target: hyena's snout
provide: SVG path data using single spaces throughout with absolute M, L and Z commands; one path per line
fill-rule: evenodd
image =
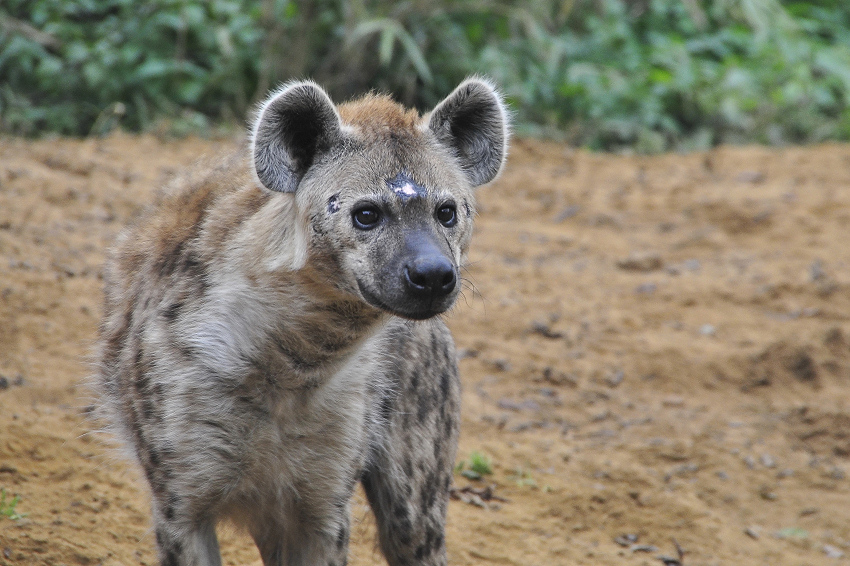
M 403 280 L 407 293 L 418 301 L 433 307 L 440 306 L 448 299 L 452 299 L 457 283 L 456 267 L 449 257 L 428 237 L 420 234 L 413 234 L 408 243 L 409 254 L 403 267 Z
M 459 290 L 457 265 L 447 244 L 441 245 L 437 235 L 427 230 L 414 230 L 400 235 L 397 241 L 400 245 L 396 249 L 396 253 L 387 255 L 376 254 L 375 259 L 380 267 L 374 271 L 375 276 L 358 278 L 359 289 L 364 299 L 372 305 L 402 317 L 415 320 L 423 320 L 441 314 L 453 306 Z

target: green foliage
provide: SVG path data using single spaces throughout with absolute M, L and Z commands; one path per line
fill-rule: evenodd
M 7 501 L 7 496 L 5 488 L 0 488 L 0 516 L 4 516 L 12 520 L 18 520 L 25 517 L 25 514 L 20 514 L 16 511 L 16 507 L 20 500 L 20 496 L 14 496 L 11 501 Z
M 469 455 L 469 461 L 460 461 L 454 470 L 459 473 L 464 477 L 471 480 L 481 480 L 485 475 L 489 475 L 493 473 L 491 459 L 487 456 L 479 452 L 475 451 Z
M 479 452 L 472 452 L 470 455 L 470 469 L 482 476 L 492 474 L 492 468 L 491 461 L 489 457 Z
M 515 102 L 520 123 L 562 132 L 574 143 L 611 150 L 627 145 L 649 153 L 675 147 L 689 149 L 719 143 L 753 141 L 772 143 L 803 142 L 849 138 L 850 120 L 850 6 L 816 8 L 791 4 L 787 12 L 776 0 L 730 0 L 702 3 L 691 1 L 651 0 L 626 4 L 617 0 L 602 0 L 597 10 L 574 10 L 558 27 L 559 33 L 548 33 L 542 28 L 524 37 L 517 34 L 493 53 L 493 73 Z
M 77 135 L 102 134 L 119 125 L 132 130 L 146 130 L 167 119 L 178 130 L 206 129 L 211 122 L 240 120 L 263 94 L 282 81 L 310 76 L 325 86 L 339 101 L 372 89 L 391 92 L 402 102 L 424 109 L 433 105 L 469 73 L 489 74 L 501 85 L 514 109 L 519 132 L 553 136 L 596 149 L 632 148 L 646 152 L 707 147 L 717 143 L 760 142 L 777 144 L 850 139 L 850 3 L 840 0 L 542 0 L 535 2 L 516 0 L 348 0 L 5 0 L 0 7 L 0 131 L 31 135 L 46 131 Z
M 798 527 L 788 527 L 780 530 L 775 533 L 776 538 L 785 539 L 806 539 L 810 536 L 808 531 L 802 528 Z
M 135 130 L 147 128 L 159 116 L 179 116 L 205 124 L 207 116 L 220 117 L 237 110 L 244 111 L 257 79 L 254 58 L 262 36 L 254 17 L 239 0 L 209 2 L 112 0 L 6 0 L 0 14 L 0 111 L 3 131 L 31 134 L 45 129 L 70 134 L 98 133 L 120 120 L 125 127 Z

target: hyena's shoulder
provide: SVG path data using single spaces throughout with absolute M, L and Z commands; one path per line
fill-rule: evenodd
M 141 355 L 142 338 L 171 327 L 183 313 L 207 303 L 217 262 L 233 233 L 268 200 L 268 194 L 254 184 L 243 154 L 224 159 L 216 168 L 197 168 L 158 194 L 155 200 L 117 239 L 104 264 L 104 317 L 100 328 L 101 376 L 109 383 L 123 381 L 134 365 L 133 360 Z
M 182 275 L 197 276 L 203 264 L 208 262 L 218 248 L 223 246 L 245 221 L 268 201 L 270 195 L 256 186 L 249 169 L 246 156 L 241 153 L 224 158 L 218 166 L 211 168 L 197 165 L 187 174 L 159 193 L 154 202 L 119 237 L 107 261 L 107 276 L 112 284 L 132 280 L 143 280 L 149 285 Z

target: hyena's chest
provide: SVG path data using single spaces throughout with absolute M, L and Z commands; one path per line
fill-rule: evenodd
M 333 492 L 346 489 L 364 466 L 370 446 L 374 443 L 380 424 L 377 419 L 376 405 L 381 393 L 373 380 L 380 370 L 358 351 L 332 375 L 323 379 L 321 383 L 295 389 L 278 391 L 264 395 L 253 402 L 262 408 L 248 419 L 252 420 L 245 429 L 252 431 L 246 438 L 246 460 L 250 463 L 243 478 L 243 489 L 252 491 L 271 482 L 276 485 L 272 492 L 284 493 L 288 487 L 300 492 L 307 488 L 297 483 L 304 480 L 303 469 L 322 470 L 310 479 L 312 485 L 309 490 L 323 489 Z

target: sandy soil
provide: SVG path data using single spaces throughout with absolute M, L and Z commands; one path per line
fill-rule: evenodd
M 456 475 L 457 488 L 491 486 L 499 500 L 480 501 L 466 494 L 450 505 L 448 543 L 451 564 L 539 565 L 588 564 L 660 565 L 664 555 L 685 565 L 816 565 L 850 563 L 850 146 L 828 145 L 804 149 L 722 148 L 706 153 L 644 157 L 594 155 L 557 145 L 519 140 L 501 180 L 480 191 L 481 210 L 464 299 L 448 318 L 463 358 L 464 418 L 459 461 L 478 451 L 491 458 L 493 473 L 478 483 Z M 22 518 L 0 517 L 0 565 L 155 564 L 146 497 L 135 471 L 113 455 L 82 416 L 90 400 L 82 386 L 99 317 L 103 252 L 120 228 L 152 198 L 153 190 L 203 154 L 233 150 L 233 141 L 170 140 L 119 135 L 103 140 L 0 141 L 0 486 Z M 351 564 L 381 564 L 373 539 L 368 507 L 358 498 Z M 222 525 L 221 535 L 225 564 L 259 564 L 248 537 Z

